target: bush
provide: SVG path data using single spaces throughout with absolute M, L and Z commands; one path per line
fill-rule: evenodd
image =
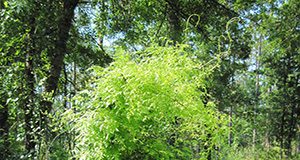
M 75 120 L 74 129 L 78 132 L 75 152 L 78 159 L 182 159 L 201 158 L 205 159 L 209 156 L 220 156 L 228 134 L 227 121 L 225 115 L 218 113 L 215 109 L 213 104 L 209 102 L 208 105 L 204 105 L 203 101 L 205 94 L 205 83 L 204 79 L 209 73 L 212 66 L 206 65 L 206 67 L 193 59 L 186 46 L 162 47 L 155 46 L 134 54 L 134 57 L 129 54 L 122 51 L 118 51 L 115 61 L 108 67 L 104 68 L 96 66 L 91 69 L 92 76 L 89 83 L 90 89 L 83 91 L 75 97 L 75 101 L 77 113 L 71 110 L 66 113 L 67 117 Z

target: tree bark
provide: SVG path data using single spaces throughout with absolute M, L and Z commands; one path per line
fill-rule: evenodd
M 253 149 L 255 149 L 256 141 L 256 135 L 259 135 L 257 134 L 256 125 L 256 119 L 257 109 L 259 105 L 259 98 L 260 94 L 259 91 L 260 87 L 259 83 L 260 79 L 260 65 L 259 58 L 261 54 L 262 50 L 262 37 L 260 34 L 259 39 L 259 43 L 258 50 L 256 58 L 256 76 L 255 93 L 255 101 L 256 101 L 254 106 L 253 107 L 253 126 L 254 124 L 253 131 L 253 138 L 252 136 Z
M 230 104 L 229 113 L 229 126 L 228 124 L 229 128 L 228 143 L 231 148 L 233 141 L 233 130 L 232 132 L 233 128 L 232 130 L 233 126 L 233 120 L 232 122 L 233 116 L 233 104 L 234 103 Z M 235 69 L 233 69 L 233 71 L 231 79 L 231 86 L 234 87 L 235 80 L 235 76 L 234 73 Z M 233 54 L 232 64 L 230 64 L 234 67 L 236 60 L 235 54 L 234 56 Z
M 8 116 L 9 118 L 8 106 L 6 103 L 7 98 L 8 98 L 6 94 L 4 92 L 1 96 L 0 105 L 0 138 L 3 142 L 0 145 L 0 149 L 2 152 L 2 154 L 0 154 L 0 159 L 4 159 L 8 157 L 9 153 L 9 148 L 8 146 L 10 145 L 9 138 L 9 131 Z M 2 0 L 0 0 L 0 10 L 4 9 L 5 8 L 4 3 Z
M 4 9 L 5 8 L 4 3 L 4 1 L 2 0 L 0 0 L 0 9 Z
M 9 128 L 8 119 L 9 115 L 8 110 L 8 106 L 5 101 L 6 99 L 4 94 L 0 96 L 4 99 L 1 99 L 0 103 L 0 107 L 3 107 L 0 110 L 0 138 L 2 141 L 2 143 L 0 145 L 0 149 L 2 153 L 0 155 L 0 159 L 4 159 L 8 157 L 9 155 L 9 144 L 10 146 L 9 137 Z
M 52 54 L 50 58 L 51 62 L 51 66 L 49 75 L 47 78 L 45 88 L 45 93 L 50 93 L 53 97 L 55 94 L 55 92 L 57 88 L 61 71 L 62 71 L 64 59 L 65 56 L 67 51 L 67 42 L 69 38 L 69 32 L 71 28 L 72 24 L 72 21 L 74 17 L 74 13 L 75 9 L 78 4 L 79 0 L 64 0 L 63 3 L 63 7 L 62 14 L 59 20 L 58 25 L 58 35 L 57 40 L 54 45 L 54 49 Z M 42 117 L 41 119 L 43 127 L 46 127 L 46 124 L 47 114 L 51 111 L 53 102 L 45 99 L 46 100 L 43 100 L 41 104 L 42 108 L 41 111 Z
M 73 1 L 68 0 L 64 0 L 63 8 L 63 12 L 59 22 L 58 34 L 58 38 L 55 44 L 55 49 L 53 55 L 53 57 L 51 57 L 51 65 L 50 74 L 47 80 L 46 88 L 46 92 L 51 92 L 56 90 L 61 71 L 63 66 L 63 62 L 65 55 L 67 51 L 67 42 L 69 38 L 69 32 L 72 25 L 72 21 L 74 17 L 74 11 L 77 5 L 79 0 L 71 0 Z
M 28 44 L 26 57 L 25 70 L 25 87 L 24 89 L 26 93 L 26 97 L 24 100 L 24 106 L 23 106 L 25 125 L 25 147 L 28 154 L 34 154 L 35 146 L 36 146 L 36 142 L 34 138 L 34 131 L 35 127 L 37 127 L 35 124 L 36 120 L 34 118 L 34 111 L 35 105 L 34 101 L 35 95 L 35 91 L 34 93 L 35 87 L 34 69 L 33 62 L 35 53 L 36 55 L 35 46 L 36 48 L 34 36 L 35 26 L 35 18 L 32 14 L 31 16 L 32 16 L 29 21 L 30 27 L 30 29 L 28 37 Z
M 169 0 L 167 1 L 168 5 L 167 14 L 169 25 L 169 27 L 170 39 L 174 41 L 174 44 L 179 43 L 181 43 L 181 39 L 183 30 L 181 25 L 180 14 L 180 6 L 178 0 Z

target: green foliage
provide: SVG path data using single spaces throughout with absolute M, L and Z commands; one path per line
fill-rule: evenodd
M 205 83 L 204 78 L 209 74 L 206 70 L 213 66 L 208 66 L 201 68 L 202 64 L 196 62 L 186 50 L 186 46 L 166 47 L 161 47 L 155 46 L 134 54 L 134 58 L 128 53 L 122 51 L 118 51 L 115 61 L 107 68 L 96 67 L 91 68 L 93 76 L 90 82 L 90 89 L 84 91 L 77 95 L 75 99 L 76 105 L 76 112 L 69 111 L 66 114 L 68 118 L 75 119 L 74 129 L 78 132 L 76 150 L 75 148 L 76 156 L 82 159 L 164 159 L 185 158 L 189 159 L 195 157 L 206 159 L 212 150 L 223 147 L 228 132 L 226 116 L 218 113 L 212 104 L 204 105 L 202 100 L 205 95 Z M 202 148 L 200 153 L 195 152 L 193 148 L 197 146 Z
M 276 160 L 281 159 L 280 156 L 280 147 L 262 148 L 258 146 L 256 146 L 254 150 L 253 147 L 243 148 L 236 150 L 232 153 L 227 158 L 231 160 L 242 160 L 240 159 L 247 160 L 253 160 L 257 159 L 268 160 Z M 295 155 L 288 158 L 291 160 L 297 160 L 300 158 L 299 155 Z
M 208 1 L 198 0 L 124 0 L 120 1 L 114 0 L 80 0 L 74 12 L 75 16 L 69 19 L 71 29 L 65 27 L 66 10 L 73 1 L 65 0 L 42 1 L 30 0 L 1 0 L 0 6 L 0 159 L 70 159 L 74 155 L 79 159 L 283 159 L 299 159 L 300 132 L 299 127 L 299 90 L 300 38 L 299 34 L 300 0 L 255 0 L 212 0 Z M 154 43 L 171 45 L 168 47 L 150 46 Z M 53 70 L 57 71 L 54 81 L 49 81 Z M 178 43 L 186 43 L 190 46 L 172 46 Z M 107 67 L 113 60 L 111 55 L 115 55 L 114 63 Z M 127 51 L 117 50 L 115 45 Z M 57 86 L 47 91 L 48 86 Z M 89 67 L 96 65 L 86 72 Z M 77 95 L 72 102 L 73 95 Z M 63 112 L 65 116 L 61 119 Z

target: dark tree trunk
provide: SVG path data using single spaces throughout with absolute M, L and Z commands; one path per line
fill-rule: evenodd
M 0 144 L 0 149 L 2 153 L 0 155 L 0 159 L 4 159 L 8 157 L 9 153 L 9 142 L 8 138 L 9 134 L 9 131 L 8 116 L 9 118 L 8 105 L 6 104 L 7 96 L 4 94 L 1 95 L 0 104 L 0 138 L 2 141 Z M 0 10 L 5 8 L 2 0 L 0 2 Z M 2 74 L 1 76 L 3 76 Z
M 180 18 L 180 8 L 178 0 L 167 0 L 168 7 L 167 10 L 167 16 L 169 24 L 169 35 L 170 39 L 174 42 L 172 44 L 176 45 L 176 43 L 181 43 L 182 31 L 183 31 L 182 28 Z M 175 146 L 176 144 L 177 135 L 176 132 L 171 134 L 168 140 L 168 142 L 171 146 Z M 179 123 L 179 119 L 178 117 L 174 117 L 175 119 L 174 128 L 176 128 L 180 125 Z
M 0 113 L 0 138 L 2 141 L 0 145 L 1 154 L 0 155 L 0 159 L 6 159 L 9 155 L 9 144 L 10 146 L 9 137 L 9 128 L 8 119 L 9 115 L 8 110 L 8 105 L 6 104 L 6 100 L 5 95 L 1 95 L 2 98 L 0 102 L 0 108 L 1 106 Z
M 181 39 L 183 30 L 181 25 L 180 14 L 180 6 L 178 0 L 169 0 L 167 1 L 168 5 L 168 9 L 167 14 L 169 25 L 169 29 L 170 39 L 174 41 L 174 44 L 182 42 L 181 41 Z
M 35 124 L 36 120 L 34 118 L 34 111 L 35 105 L 34 101 L 35 95 L 34 89 L 35 91 L 34 85 L 35 87 L 34 68 L 33 64 L 34 58 L 35 53 L 36 55 L 34 35 L 35 27 L 35 19 L 33 15 L 29 22 L 30 26 L 30 31 L 28 37 L 28 45 L 26 57 L 25 72 L 25 85 L 24 89 L 26 93 L 26 97 L 24 100 L 24 106 L 23 106 L 25 125 L 25 146 L 27 153 L 33 154 L 36 144 L 34 137 L 35 132 L 34 134 L 35 127 L 38 127 Z
M 68 0 L 64 0 L 63 9 L 63 11 L 59 22 L 58 31 L 58 38 L 56 42 L 55 43 L 55 48 L 53 54 L 51 58 L 51 65 L 50 74 L 47 80 L 46 88 L 46 92 L 51 92 L 56 90 L 61 71 L 63 66 L 63 62 L 65 55 L 67 51 L 67 42 L 69 38 L 69 32 L 72 25 L 72 21 L 74 17 L 74 11 L 78 3 L 78 0 L 71 0 L 73 1 Z
M 80 0 L 64 0 L 63 3 L 62 14 L 59 20 L 58 25 L 58 35 L 57 40 L 54 45 L 54 49 L 50 58 L 51 62 L 50 61 L 51 65 L 49 76 L 47 78 L 45 88 L 45 92 L 52 94 L 53 97 L 54 95 L 58 85 L 60 74 L 62 70 L 63 66 L 64 58 L 67 51 L 67 42 L 69 38 L 69 32 L 71 28 L 72 24 L 72 21 L 74 17 L 74 11 L 79 1 Z M 47 125 L 46 124 L 47 114 L 51 111 L 52 107 L 52 101 L 44 100 L 43 100 L 41 104 L 41 122 L 44 129 Z
M 0 145 L 0 149 L 2 153 L 0 155 L 0 159 L 4 159 L 8 157 L 9 153 L 9 147 L 8 147 L 10 144 L 8 137 L 9 135 L 9 131 L 8 116 L 9 118 L 8 105 L 6 104 L 7 96 L 4 94 L 1 95 L 0 104 L 0 138 L 2 141 L 2 143 Z M 0 3 L 0 10 L 5 8 L 4 5 L 4 1 L 1 0 Z M 1 76 L 3 76 L 2 74 Z
M 288 97 L 287 101 L 289 108 L 289 112 L 287 126 L 288 127 L 287 130 L 286 149 L 286 153 L 287 157 L 291 157 L 292 153 L 292 143 L 293 139 L 297 140 L 297 124 L 296 120 L 297 114 L 296 115 L 297 105 L 297 99 L 299 99 L 298 94 L 299 96 L 299 91 L 297 91 L 298 85 L 298 81 L 297 76 L 293 77 L 288 78 L 287 87 L 290 89 L 294 89 L 293 93 L 288 93 Z M 289 51 L 288 58 L 287 70 L 288 74 L 292 74 L 294 73 L 290 71 L 296 70 L 297 63 L 292 59 L 293 54 L 291 53 L 296 53 L 296 50 L 294 50 L 298 47 L 292 44 L 290 48 L 291 50 Z
M 290 129 L 294 127 L 292 126 L 290 126 L 293 119 L 291 116 L 290 112 L 292 112 L 292 106 L 293 104 L 291 102 L 294 97 L 291 97 L 291 96 L 288 92 L 289 87 L 291 87 L 290 85 L 290 81 L 288 76 L 292 66 L 291 65 L 291 56 L 289 52 L 285 58 L 285 64 L 283 68 L 284 72 L 282 76 L 283 78 L 283 86 L 282 84 L 283 90 L 283 97 L 285 97 L 282 104 L 283 110 L 282 109 L 281 126 L 280 128 L 281 132 L 281 136 L 280 145 L 281 149 L 285 149 L 283 150 L 285 151 L 281 150 L 281 159 L 284 159 L 290 156 L 290 149 L 291 145 L 290 141 L 292 140 L 292 137 L 290 137 L 292 134 Z
M 4 1 L 2 0 L 0 0 L 0 9 L 4 9 L 5 8 L 4 5 Z

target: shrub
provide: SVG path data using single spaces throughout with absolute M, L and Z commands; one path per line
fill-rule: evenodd
M 90 89 L 83 91 L 75 97 L 75 101 L 77 113 L 71 110 L 66 113 L 67 117 L 75 120 L 74 128 L 78 132 L 75 152 L 77 157 L 81 159 L 181 159 L 201 158 L 205 159 L 213 154 L 220 153 L 228 134 L 227 121 L 225 116 L 216 111 L 213 104 L 209 102 L 208 105 L 204 105 L 203 100 L 205 96 L 205 83 L 204 78 L 209 74 L 209 70 L 212 66 L 199 63 L 199 60 L 193 59 L 186 46 L 160 47 L 154 46 L 136 53 L 132 56 L 128 53 L 122 51 L 118 51 L 115 61 L 108 67 L 104 68 L 96 66 L 91 69 L 92 76 L 89 83 Z

